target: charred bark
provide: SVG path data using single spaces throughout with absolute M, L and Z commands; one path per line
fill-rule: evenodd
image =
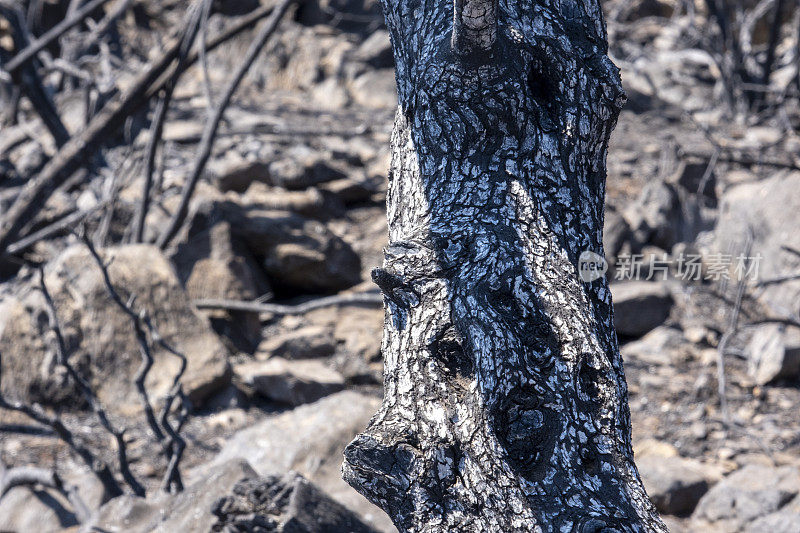
M 383 0 L 396 60 L 399 104 L 394 131 L 387 203 L 390 238 L 383 267 L 372 274 L 385 295 L 385 400 L 367 429 L 345 449 L 344 479 L 387 512 L 401 531 L 576 531 L 581 532 L 666 531 L 643 488 L 633 461 L 626 385 L 613 323 L 611 297 L 605 277 L 585 282 L 579 274 L 579 259 L 586 250 L 601 255 L 607 142 L 625 98 L 618 71 L 607 56 L 607 37 L 598 0 L 457 0 L 453 1 Z

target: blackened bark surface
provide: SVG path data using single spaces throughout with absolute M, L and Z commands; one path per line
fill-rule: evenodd
M 617 69 L 608 58 L 605 29 L 598 0 L 383 0 L 395 54 L 400 105 L 393 134 L 388 206 L 390 237 L 383 267 L 372 275 L 385 294 L 386 318 L 383 352 L 386 366 L 384 404 L 369 426 L 345 451 L 344 479 L 389 513 L 401 531 L 576 531 L 584 533 L 623 531 L 666 531 L 644 491 L 633 462 L 626 386 L 613 325 L 610 291 L 604 278 L 585 284 L 578 275 L 578 258 L 585 249 L 601 254 L 606 145 L 624 98 Z

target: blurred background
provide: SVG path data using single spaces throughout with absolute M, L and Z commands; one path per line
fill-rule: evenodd
M 378 2 L 367 0 L 198 0 L 0 0 L 0 418 L 0 531 L 394 531 L 389 518 L 340 480 L 341 451 L 381 404 L 383 303 L 368 274 L 380 264 L 387 239 L 385 200 L 390 135 L 396 102 L 392 52 Z M 800 20 L 797 0 L 605 0 L 611 57 L 620 68 L 628 99 L 609 146 L 604 251 L 616 309 L 615 318 L 627 375 L 637 463 L 649 493 L 672 531 L 796 532 L 800 513 Z

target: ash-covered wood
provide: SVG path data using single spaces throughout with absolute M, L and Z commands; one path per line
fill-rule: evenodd
M 384 9 L 396 59 L 399 102 L 393 138 L 387 203 L 390 239 L 383 267 L 372 275 L 385 294 L 385 400 L 368 427 L 345 451 L 344 479 L 387 512 L 401 531 L 666 531 L 643 488 L 633 461 L 626 387 L 613 321 L 610 293 L 604 277 L 585 283 L 579 275 L 579 258 L 585 250 L 601 255 L 606 146 L 625 98 L 617 69 L 607 56 L 606 33 L 599 2 L 498 2 L 495 38 L 491 38 L 491 2 L 457 1 L 454 27 L 452 3 L 385 0 Z M 459 39 L 459 9 L 474 14 L 481 8 L 485 24 L 470 45 Z M 475 43 L 491 43 L 480 54 Z

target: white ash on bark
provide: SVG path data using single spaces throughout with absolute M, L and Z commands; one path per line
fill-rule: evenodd
M 387 512 L 401 531 L 576 531 L 584 533 L 624 531 L 667 531 L 643 489 L 633 460 L 626 386 L 613 322 L 610 291 L 604 278 L 584 283 L 578 273 L 579 255 L 587 250 L 601 255 L 607 142 L 625 98 L 617 69 L 608 58 L 605 28 L 598 0 L 457 0 L 453 3 L 384 0 L 384 10 L 395 53 L 399 97 L 387 202 L 390 238 L 383 267 L 372 275 L 385 294 L 385 400 L 367 429 L 345 449 L 344 479 Z

